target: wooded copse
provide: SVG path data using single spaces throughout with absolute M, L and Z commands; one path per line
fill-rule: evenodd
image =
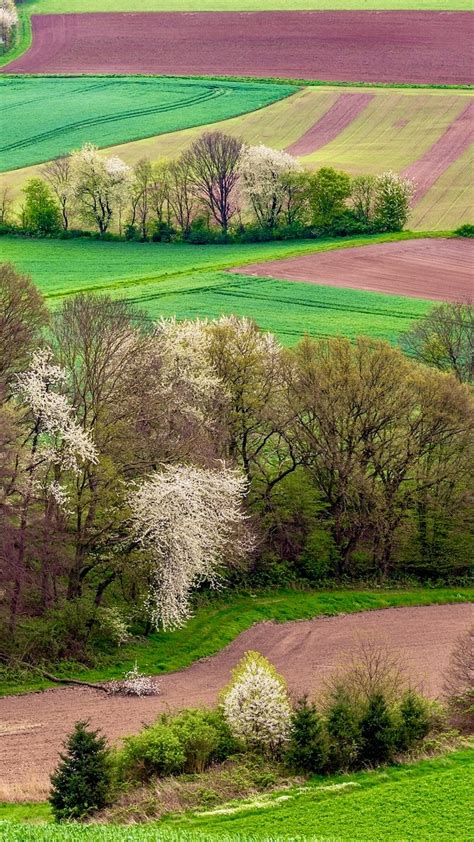
M 1 222 L 5 230 L 16 226 L 26 233 L 41 236 L 80 233 L 81 227 L 102 237 L 114 234 L 141 241 L 183 239 L 192 243 L 227 242 L 231 239 L 253 241 L 263 239 L 308 237 L 326 234 L 343 235 L 367 232 L 401 231 L 407 221 L 414 183 L 389 171 L 378 176 L 364 175 L 352 178 L 346 173 L 325 166 L 312 173 L 304 169 L 297 159 L 287 153 L 263 146 L 247 146 L 242 141 L 219 132 L 203 133 L 177 160 L 152 162 L 144 157 L 131 168 L 116 156 L 107 156 L 90 144 L 67 156 L 56 159 L 42 168 L 42 178 L 32 178 L 23 189 L 25 199 L 18 220 L 14 221 L 7 191 L 4 195 Z
M 190 615 L 194 589 L 222 583 L 228 587 L 304 582 L 313 583 L 407 576 L 433 580 L 453 580 L 468 574 L 472 557 L 473 402 L 470 388 L 449 371 L 420 364 L 384 342 L 361 337 L 354 344 L 343 338 L 314 341 L 306 337 L 290 351 L 248 319 L 225 315 L 214 321 L 161 321 L 154 325 L 129 303 L 104 296 L 72 295 L 50 314 L 32 282 L 4 264 L 0 277 L 0 535 L 3 649 L 30 659 L 82 658 L 95 638 L 118 642 L 127 637 L 127 625 L 177 627 Z

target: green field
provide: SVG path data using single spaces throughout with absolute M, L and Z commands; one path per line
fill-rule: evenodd
M 21 825 L 15 824 L 15 813 L 8 805 L 0 806 L 0 817 L 11 817 L 12 822 L 0 827 L 0 836 L 6 842 L 71 842 L 82 839 L 97 842 L 114 842 L 120 840 L 151 842 L 200 842 L 211 839 L 227 842 L 277 841 L 286 839 L 301 842 L 399 842 L 406 840 L 440 842 L 456 839 L 460 842 L 467 842 L 473 838 L 472 811 L 472 779 L 474 772 L 474 752 L 466 749 L 435 759 L 422 761 L 416 764 L 314 780 L 305 785 L 244 800 L 198 814 L 166 819 L 158 824 L 121 827 L 95 825 L 91 827 L 68 825 L 62 827 Z M 40 812 L 42 805 L 31 805 L 31 819 L 43 818 Z
M 0 120 L 2 127 L 0 146 L 0 169 L 4 171 L 32 165 L 66 153 L 89 141 L 103 147 L 222 120 L 261 108 L 296 91 L 296 86 L 267 83 L 224 82 L 174 78 L 125 76 L 121 77 L 89 76 L 40 77 L 35 76 L 0 76 Z
M 285 0 L 140 0 L 140 11 L 226 11 L 291 10 L 376 10 L 380 9 L 393 10 L 416 9 L 439 10 L 472 10 L 471 0 L 292 0 L 291 5 Z M 138 11 L 136 0 L 27 0 L 26 4 L 34 14 L 42 13 L 89 12 L 106 11 L 111 12 Z
M 292 345 L 305 333 L 316 337 L 343 335 L 353 338 L 362 334 L 396 343 L 399 334 L 409 328 L 412 320 L 421 318 L 433 304 L 425 300 L 363 291 L 231 274 L 222 270 L 246 263 L 338 247 L 347 247 L 372 242 L 374 238 L 323 241 L 281 242 L 243 245 L 191 246 L 184 244 L 148 244 L 78 240 L 28 240 L 5 237 L 0 242 L 2 259 L 13 263 L 31 276 L 52 306 L 65 295 L 81 291 L 105 292 L 132 301 L 144 309 L 153 320 L 163 316 L 174 316 L 178 318 L 215 317 L 230 313 L 253 318 L 263 329 L 274 331 L 283 343 Z M 380 242 L 400 237 L 387 235 L 375 239 Z
M 248 594 L 231 593 L 200 606 L 184 627 L 171 632 L 158 631 L 153 633 L 145 640 L 137 640 L 124 646 L 113 656 L 97 668 L 79 671 L 78 665 L 57 664 L 55 674 L 65 677 L 77 677 L 92 681 L 104 681 L 120 677 L 137 662 L 143 672 L 154 675 L 184 668 L 199 659 L 216 653 L 255 623 L 269 620 L 284 622 L 394 607 L 469 602 L 474 601 L 474 588 L 418 588 L 407 590 L 335 590 L 301 591 L 284 589 Z M 37 690 L 52 685 L 45 680 L 33 678 L 28 681 L 1 680 L 0 695 Z

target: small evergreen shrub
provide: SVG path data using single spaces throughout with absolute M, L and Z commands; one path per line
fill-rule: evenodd
M 430 719 L 426 702 L 413 692 L 407 692 L 402 700 L 400 707 L 400 723 L 396 737 L 397 748 L 403 751 L 407 750 L 423 739 L 429 733 L 430 727 Z
M 333 701 L 327 712 L 326 725 L 329 743 L 328 758 L 329 767 L 333 771 L 348 771 L 356 767 L 358 758 L 361 740 L 360 730 L 356 713 L 350 701 L 346 696 L 339 694 Z
M 375 693 L 369 700 L 365 711 L 360 722 L 361 743 L 360 748 L 360 760 L 364 763 L 374 766 L 380 763 L 388 762 L 393 756 L 396 745 L 394 724 L 385 698 L 382 693 Z
M 290 742 L 286 756 L 286 760 L 289 766 L 297 771 L 305 772 L 320 773 L 324 770 L 327 762 L 327 743 L 322 722 L 314 705 L 309 703 L 305 695 L 297 704 L 292 716 Z
M 87 722 L 78 722 L 65 744 L 66 751 L 61 754 L 61 761 L 51 778 L 51 792 L 49 800 L 55 820 L 60 821 L 80 820 L 101 809 L 107 804 L 111 783 L 109 755 L 106 739 L 97 732 L 87 728 Z

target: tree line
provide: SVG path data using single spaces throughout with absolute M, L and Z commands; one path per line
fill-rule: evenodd
M 25 199 L 17 222 L 13 220 L 8 191 L 4 191 L 0 217 L 3 232 L 18 230 L 37 236 L 81 234 L 81 226 L 101 237 L 111 236 L 112 231 L 135 241 L 185 239 L 190 243 L 225 242 L 231 240 L 254 241 L 263 239 L 308 237 L 402 230 L 408 218 L 414 183 L 391 172 L 354 177 L 326 166 L 311 174 L 290 154 L 263 146 L 246 146 L 241 140 L 219 132 L 206 132 L 175 160 L 152 162 L 144 157 L 131 168 L 116 156 L 105 156 L 89 143 L 80 150 L 56 159 L 43 167 L 40 178 L 29 179 L 23 190 Z
M 189 616 L 193 590 L 225 581 L 228 587 L 405 576 L 433 579 L 467 576 L 471 560 L 473 403 L 467 380 L 473 366 L 451 366 L 449 354 L 426 358 L 425 336 L 433 346 L 437 312 L 406 338 L 421 364 L 383 341 L 305 338 L 289 350 L 249 319 L 225 316 L 213 321 L 163 320 L 153 324 L 131 304 L 105 296 L 71 295 L 50 314 L 32 281 L 5 264 L 0 274 L 0 540 L 3 646 L 18 647 L 31 658 L 46 652 L 52 659 L 83 654 L 85 643 L 98 635 L 119 642 L 124 631 L 123 613 L 139 626 L 176 628 Z M 455 305 L 441 305 L 456 334 L 462 321 L 465 338 L 458 360 L 472 349 L 472 310 L 459 314 Z

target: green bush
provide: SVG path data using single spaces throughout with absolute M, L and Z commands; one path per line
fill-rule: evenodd
M 178 735 L 169 726 L 162 721 L 147 727 L 139 734 L 125 738 L 123 747 L 116 755 L 118 776 L 120 780 L 137 780 L 146 781 L 157 775 L 167 775 L 182 772 L 185 766 L 186 758 L 185 752 Z
M 396 739 L 397 748 L 403 751 L 407 750 L 412 747 L 426 736 L 430 729 L 430 720 L 429 713 L 426 702 L 419 696 L 412 692 L 407 692 L 402 700 L 400 707 L 400 717 L 401 721 L 397 730 Z
M 464 224 L 455 230 L 454 232 L 457 236 L 473 238 L 474 236 L 474 224 Z
M 329 743 L 328 761 L 331 771 L 347 771 L 356 767 L 361 743 L 361 736 L 357 716 L 350 701 L 346 696 L 339 694 L 333 701 L 327 712 L 326 725 Z
M 319 773 L 323 771 L 327 762 L 327 742 L 322 722 L 314 705 L 309 703 L 307 697 L 305 696 L 298 701 L 292 717 L 290 742 L 286 757 L 287 764 L 296 771 Z
M 86 722 L 78 722 L 65 744 L 66 752 L 61 755 L 61 762 L 51 778 L 51 794 L 49 799 L 56 822 L 82 819 L 105 806 L 108 800 L 111 783 L 109 752 L 105 738 L 96 731 L 88 730 Z
M 210 711 L 198 709 L 191 709 L 184 712 L 169 721 L 169 727 L 177 737 L 185 755 L 185 771 L 192 773 L 202 772 L 211 762 L 224 759 L 236 750 L 236 744 L 220 711 Z
M 369 699 L 366 709 L 360 721 L 360 728 L 361 740 L 359 758 L 363 763 L 373 766 L 390 761 L 393 756 L 396 745 L 394 724 L 385 698 L 382 693 L 374 693 Z

